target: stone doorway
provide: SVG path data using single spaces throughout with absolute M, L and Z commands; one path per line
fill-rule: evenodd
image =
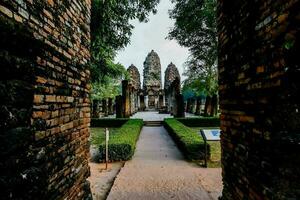
M 149 96 L 148 103 L 148 108 L 150 109 L 154 109 L 155 107 L 155 96 L 151 96 L 153 95 Z

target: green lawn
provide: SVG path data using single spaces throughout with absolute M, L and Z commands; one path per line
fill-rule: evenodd
M 94 145 L 98 146 L 99 145 L 104 143 L 105 141 L 105 133 L 104 128 L 100 127 L 94 127 L 92 128 L 91 129 L 91 144 Z M 109 128 L 110 136 L 110 137 L 114 137 L 114 136 L 116 132 L 119 128 Z
M 210 145 L 211 156 L 209 161 L 208 162 L 208 167 L 213 168 L 221 167 L 221 148 L 220 141 L 211 141 L 207 143 Z M 216 127 L 190 127 L 193 129 L 199 132 L 201 128 L 202 129 L 213 129 Z

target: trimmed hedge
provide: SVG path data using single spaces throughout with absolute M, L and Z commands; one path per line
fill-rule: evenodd
M 183 123 L 185 126 L 192 127 L 220 127 L 220 118 L 218 117 L 196 117 L 194 118 L 176 118 L 179 122 Z
M 123 161 L 131 159 L 131 158 L 134 153 L 136 145 L 136 143 L 139 137 L 141 129 L 143 125 L 143 120 L 139 119 L 130 119 L 110 137 L 109 144 L 109 160 L 112 161 Z M 100 157 L 100 161 L 104 161 L 105 159 L 105 141 L 103 141 L 99 146 Z
M 184 125 L 184 124 L 173 118 L 169 118 L 164 120 L 164 126 L 167 130 L 177 145 L 178 147 L 183 153 L 187 159 L 192 160 L 203 160 L 205 156 L 205 147 L 203 139 L 199 133 L 195 130 Z M 208 153 L 208 157 L 209 159 L 210 151 L 210 147 L 208 143 L 207 147 Z
M 127 118 L 92 118 L 91 121 L 91 127 L 120 127 L 126 123 L 129 119 Z

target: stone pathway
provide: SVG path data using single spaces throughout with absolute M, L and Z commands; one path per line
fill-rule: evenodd
M 131 117 L 131 118 L 136 119 L 143 119 L 145 121 L 163 121 L 165 117 L 166 118 L 172 118 L 174 117 L 169 114 L 159 114 L 158 111 L 146 111 L 142 112 L 138 112 Z
M 145 121 L 162 121 L 166 118 L 172 118 L 174 117 L 169 114 L 159 114 L 158 111 L 142 111 L 144 112 L 139 112 L 135 113 L 132 117 L 129 118 L 138 119 L 143 119 Z M 185 113 L 185 115 L 187 118 L 200 117 L 190 113 Z
M 201 168 L 192 163 L 186 162 L 183 157 L 166 131 L 163 127 L 143 127 L 137 146 L 136 152 L 132 160 L 127 162 L 118 175 L 107 199 L 112 200 L 130 199 L 131 200 L 142 200 L 153 199 L 157 200 L 168 199 L 181 199 L 196 200 L 217 199 L 221 192 L 222 188 L 221 173 L 221 169 L 209 169 Z

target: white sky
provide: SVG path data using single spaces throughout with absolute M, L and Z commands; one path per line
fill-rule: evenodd
M 160 4 L 157 6 L 158 11 L 156 15 L 150 15 L 148 23 L 140 23 L 134 19 L 133 24 L 135 27 L 131 39 L 131 43 L 123 50 L 119 52 L 115 60 L 117 62 L 121 63 L 127 68 L 133 63 L 138 69 L 141 75 L 141 84 L 143 81 L 143 63 L 145 59 L 148 54 L 152 49 L 157 52 L 160 58 L 162 70 L 162 84 L 164 84 L 164 74 L 165 70 L 170 62 L 174 63 L 178 69 L 183 81 L 184 78 L 182 77 L 183 69 L 183 65 L 186 60 L 188 56 L 188 52 L 187 48 L 182 47 L 174 40 L 170 40 L 166 39 L 170 28 L 174 25 L 174 21 L 170 19 L 168 14 L 168 10 L 172 9 L 174 5 L 168 0 L 161 0 Z

